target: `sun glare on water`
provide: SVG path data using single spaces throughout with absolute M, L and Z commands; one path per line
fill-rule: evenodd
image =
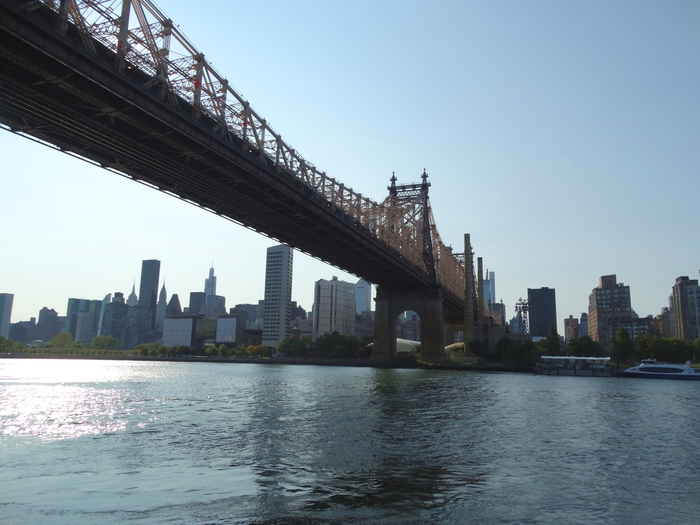
M 77 437 L 88 434 L 100 434 L 116 432 L 124 429 L 129 411 L 134 409 L 132 404 L 129 409 L 123 402 L 127 394 L 123 389 L 114 387 L 128 372 L 129 365 L 125 363 L 112 363 L 80 360 L 54 360 L 33 359 L 29 360 L 1 360 L 0 368 L 0 436 L 7 437 L 12 436 L 52 441 Z

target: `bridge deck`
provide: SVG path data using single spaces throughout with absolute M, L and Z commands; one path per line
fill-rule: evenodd
M 56 30 L 55 12 L 43 7 L 26 14 L 12 2 L 1 0 L 0 5 L 0 121 L 11 128 L 47 142 L 120 173 L 186 200 L 388 289 L 410 290 L 430 287 L 431 283 L 423 271 L 393 252 L 345 213 L 337 209 L 311 188 L 228 131 L 220 131 L 216 122 L 205 115 L 195 119 L 190 105 L 181 98 L 173 102 L 154 85 L 147 88 L 149 77 L 134 67 L 118 71 L 115 53 L 96 42 L 97 55 L 88 52 L 81 43 L 78 33 L 70 25 L 65 35 Z M 463 304 L 459 298 L 446 294 L 445 309 L 447 318 L 462 318 Z

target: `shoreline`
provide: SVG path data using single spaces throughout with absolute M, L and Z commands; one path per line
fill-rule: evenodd
M 0 358 L 7 359 L 62 359 L 85 360 L 141 361 L 158 362 L 200 362 L 226 364 L 230 363 L 245 364 L 290 365 L 335 366 L 377 368 L 414 369 L 447 370 L 483 372 L 503 372 L 535 374 L 534 368 L 490 365 L 481 365 L 477 366 L 457 364 L 406 364 L 372 361 L 368 358 L 362 359 L 282 358 L 254 358 L 199 356 L 159 357 L 154 356 L 142 357 L 126 356 L 76 355 L 67 354 L 51 355 L 23 353 L 0 353 Z

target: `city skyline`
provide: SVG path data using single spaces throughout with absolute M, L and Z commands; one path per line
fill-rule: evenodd
M 533 318 L 533 316 L 536 304 L 533 302 L 532 293 L 537 292 L 551 292 L 552 297 L 551 298 L 553 311 L 548 313 L 549 317 L 556 318 L 558 325 L 560 320 L 558 314 L 553 310 L 557 309 L 554 305 L 554 295 L 555 291 L 545 287 L 543 289 L 537 290 L 528 289 L 527 300 L 529 304 L 528 320 L 529 328 L 528 333 L 534 336 L 543 337 L 543 335 L 548 329 L 538 329 L 536 326 L 536 322 Z M 75 319 L 71 322 L 68 321 L 69 313 L 74 310 L 73 315 L 77 315 L 78 308 L 76 305 L 79 303 L 110 303 L 111 301 L 112 293 L 111 292 L 106 295 L 102 301 L 98 300 L 92 300 L 84 298 L 68 298 L 65 318 L 66 327 L 64 331 L 77 334 L 77 319 Z M 178 292 L 167 294 L 164 281 L 159 281 L 158 287 L 160 288 L 159 299 L 157 304 L 159 309 L 163 310 L 161 317 L 165 316 L 165 311 L 168 301 L 178 298 Z M 13 320 L 10 324 L 9 319 L 14 319 L 14 316 L 10 317 L 10 311 L 6 307 L 4 310 L 0 307 L 0 313 L 3 313 L 3 317 L 6 318 L 6 325 L 8 329 L 11 324 L 26 322 L 33 318 L 41 320 L 42 313 L 50 308 L 44 306 L 37 316 L 32 315 L 24 319 Z M 495 276 L 495 272 L 487 272 L 490 278 L 489 280 L 484 280 L 483 291 L 486 297 L 493 293 Z M 209 277 L 205 279 L 204 290 L 215 291 L 215 283 L 212 288 L 211 282 L 216 283 L 216 278 L 214 275 L 214 269 L 212 266 L 209 270 Z M 369 286 L 369 293 L 372 298 L 374 297 L 373 288 L 370 283 L 360 280 L 355 284 L 351 284 L 356 291 L 353 293 L 358 293 L 358 288 L 364 290 L 364 287 Z M 158 272 L 160 265 L 160 260 L 144 260 L 142 263 L 142 278 L 147 266 L 156 267 L 156 272 Z M 573 313 L 563 319 L 563 323 L 565 327 L 563 331 L 561 331 L 557 328 L 558 332 L 561 337 L 567 337 L 567 322 L 572 320 Z M 268 265 L 271 251 L 284 249 L 288 248 L 283 245 L 278 245 L 276 246 L 268 247 L 267 251 L 268 255 Z M 315 282 L 314 287 L 315 287 L 314 296 L 318 295 L 318 286 L 320 282 L 327 282 L 338 281 L 337 276 L 334 276 L 332 281 L 328 281 L 321 279 Z M 207 292 L 194 291 L 190 293 L 190 303 L 191 303 L 193 295 L 199 296 L 203 299 Z M 135 301 L 132 306 L 138 306 L 140 301 L 133 290 L 136 286 L 135 282 L 132 286 L 131 296 L 133 294 Z M 689 279 L 687 276 L 679 276 L 673 288 L 673 294 L 675 295 L 677 286 L 679 281 Z M 13 294 L 0 293 L 0 299 L 4 299 L 6 296 L 10 298 L 9 304 L 11 305 L 13 301 Z M 640 319 L 648 317 L 656 317 L 658 314 L 650 314 L 647 316 L 639 316 L 633 307 L 631 310 L 632 314 L 636 314 Z M 115 293 L 115 297 L 120 297 L 119 301 L 124 302 L 123 292 L 117 291 Z M 606 279 L 614 279 L 617 277 L 614 275 L 600 277 L 600 282 L 602 282 Z M 580 315 L 584 318 L 591 313 L 587 307 Z M 151 283 L 147 288 L 153 288 L 153 276 L 149 275 L 147 280 Z M 311 309 L 314 309 L 316 296 L 309 307 L 309 313 L 311 313 Z M 592 293 L 589 297 L 589 302 L 590 304 L 590 299 L 600 287 L 600 286 L 594 288 Z M 215 315 L 223 314 L 221 315 L 228 314 L 228 309 L 225 309 Z M 511 320 L 515 320 L 516 316 L 504 320 L 509 324 Z M 61 310 L 56 311 L 53 308 L 54 315 L 59 315 L 60 317 Z M 659 313 L 663 313 L 663 311 L 667 311 L 668 307 L 662 307 Z M 293 296 L 290 303 L 297 305 L 299 301 L 293 300 Z M 221 296 L 215 296 L 225 301 L 227 297 Z M 690 279 L 690 283 L 695 283 L 697 286 L 697 280 Z M 266 281 L 269 281 L 269 270 L 266 274 Z M 264 303 L 264 300 L 260 299 L 258 301 L 258 305 Z M 672 296 L 668 298 L 669 304 L 673 301 Z M 84 339 L 84 337 L 76 337 L 76 341 L 79 342 L 78 339 Z M 158 322 L 156 316 L 156 327 L 158 330 Z M 145 274 L 153 273 L 152 270 L 147 272 Z M 70 307 L 73 302 L 74 304 L 75 308 Z M 181 315 L 176 313 L 175 313 L 167 315 Z M 627 286 L 628 294 L 629 298 L 629 286 Z M 514 334 L 520 329 L 516 328 Z M 373 304 L 370 308 L 374 311 Z M 213 315 L 213 310 L 208 313 Z M 294 275 L 290 269 L 290 275 Z M 693 306 L 693 312 L 695 312 L 695 306 Z M 680 333 L 677 337 L 683 337 Z M 578 318 L 573 320 L 578 322 Z M 288 250 L 292 252 L 296 250 Z M 139 283 L 143 280 L 139 279 Z M 697 302 L 697 298 L 693 300 Z M 303 308 L 303 305 L 298 305 Z M 584 329 L 587 333 L 587 328 Z M 353 299 L 353 306 L 355 303 Z M 88 334 L 86 330 L 85 335 Z M 410 313 L 414 312 L 406 312 Z
M 497 300 L 506 302 L 506 318 L 513 316 L 515 302 L 531 288 L 549 287 L 557 290 L 557 328 L 562 335 L 564 318 L 587 311 L 587 299 L 601 275 L 614 274 L 631 289 L 631 305 L 640 316 L 659 314 L 678 276 L 698 277 L 700 247 L 691 239 L 699 190 L 698 67 L 700 7 L 689 3 L 627 2 L 562 5 L 550 2 L 462 5 L 403 3 L 398 11 L 390 3 L 374 6 L 368 20 L 363 2 L 344 7 L 342 21 L 337 7 L 275 4 L 268 17 L 269 37 L 260 42 L 262 56 L 273 56 L 283 41 L 293 59 L 271 68 L 267 60 L 244 60 L 242 54 L 226 53 L 225 37 L 207 26 L 210 17 L 191 14 L 190 3 L 171 1 L 161 7 L 284 138 L 320 169 L 373 199 L 381 201 L 393 170 L 401 183 L 417 182 L 424 166 L 430 175 L 433 214 L 443 240 L 460 252 L 463 233 L 470 233 L 475 252 L 498 277 Z M 258 302 L 264 283 L 263 252 L 275 242 L 177 200 L 5 131 L 0 133 L 2 211 L 6 255 L 0 262 L 0 292 L 14 294 L 12 322 L 35 317 L 44 305 L 61 313 L 69 296 L 95 300 L 118 290 L 128 295 L 142 259 L 154 258 L 163 262 L 161 276 L 181 299 L 201 287 L 202 271 L 217 261 L 219 293 L 232 304 Z M 315 280 L 333 274 L 351 283 L 358 279 L 296 252 L 293 299 L 310 310 Z M 216 3 L 221 16 L 255 16 L 256 6 Z M 290 28 L 313 22 L 321 34 L 292 34 Z M 252 27 L 241 27 L 241 40 L 257 40 Z M 366 38 L 355 39 L 360 27 Z

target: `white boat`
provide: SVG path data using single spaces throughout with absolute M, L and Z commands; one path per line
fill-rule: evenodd
M 684 364 L 669 364 L 657 361 L 653 359 L 642 360 L 640 365 L 626 369 L 620 375 L 624 377 L 659 379 L 700 380 L 700 373 L 690 366 L 690 360 Z

